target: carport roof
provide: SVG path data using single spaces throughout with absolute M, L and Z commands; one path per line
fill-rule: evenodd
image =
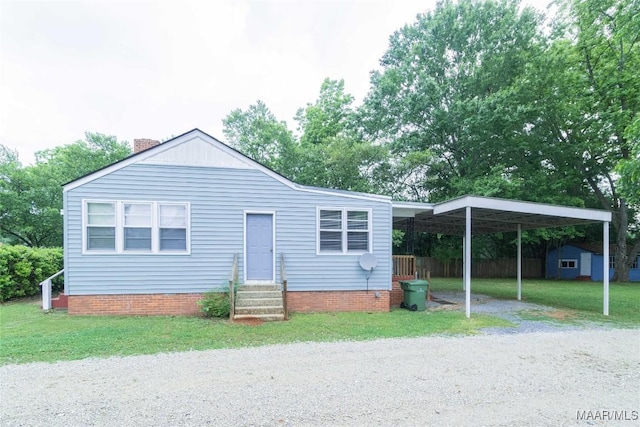
M 601 210 L 589 209 L 485 197 L 473 196 L 464 196 L 437 204 L 404 202 L 393 202 L 393 210 L 394 222 L 398 222 L 406 218 L 414 218 L 414 229 L 418 231 L 461 236 L 465 235 L 465 222 L 466 208 L 470 206 L 471 210 L 472 235 L 516 231 L 519 223 L 522 230 L 531 229 L 557 227 L 611 221 L 611 212 Z

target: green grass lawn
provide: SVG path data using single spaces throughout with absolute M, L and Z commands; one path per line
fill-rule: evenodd
M 432 312 L 411 312 L 399 309 L 386 313 L 348 313 L 292 314 L 289 321 L 265 323 L 256 327 L 222 320 L 213 320 L 196 317 L 164 316 L 153 317 L 123 316 L 68 316 L 65 311 L 42 312 L 39 307 L 39 301 L 7 303 L 0 306 L 0 365 L 41 361 L 47 362 L 119 355 L 151 354 L 161 352 L 245 347 L 281 343 L 319 341 L 358 340 L 398 337 L 412 337 L 433 334 L 472 334 L 485 327 L 496 326 L 511 326 L 509 322 L 490 316 L 475 316 L 471 319 L 465 319 L 464 313 L 444 311 Z
M 523 280 L 522 287 L 522 301 L 541 304 L 571 311 L 574 316 L 581 319 L 599 321 L 633 327 L 640 326 L 640 283 L 610 284 L 610 316 L 602 316 L 603 304 L 603 284 L 596 282 L 541 280 Z M 501 299 L 516 299 L 517 293 L 516 279 L 472 279 L 471 289 L 473 293 L 489 295 Z M 440 290 L 453 291 L 462 291 L 462 279 L 431 278 L 431 292 Z M 473 316 L 473 305 L 471 309 Z
M 496 317 L 473 314 L 473 305 L 471 319 L 466 319 L 463 312 L 445 310 L 439 311 L 413 312 L 397 309 L 387 313 L 347 313 L 293 314 L 288 322 L 276 322 L 253 326 L 195 317 L 166 316 L 154 317 L 124 316 L 68 316 L 65 311 L 42 312 L 38 300 L 7 303 L 0 305 L 0 365 L 41 361 L 49 362 L 87 358 L 226 348 L 233 348 L 292 342 L 353 340 L 400 337 L 412 337 L 433 334 L 473 334 L 486 327 L 511 326 L 509 322 Z M 523 284 L 523 300 L 555 307 L 568 313 L 567 319 L 592 320 L 628 327 L 640 327 L 640 284 L 610 284 L 610 317 L 602 316 L 602 284 L 589 282 L 525 280 Z M 516 279 L 472 279 L 472 292 L 505 299 L 516 299 Z M 431 282 L 431 290 L 462 290 L 462 280 L 433 278 Z

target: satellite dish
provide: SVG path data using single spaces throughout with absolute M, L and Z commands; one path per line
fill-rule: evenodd
M 365 274 L 367 286 L 367 294 L 368 292 L 369 284 L 369 279 L 373 271 L 377 264 L 377 260 L 375 256 L 371 253 L 365 253 L 359 258 L 359 263 L 362 269 L 366 272 Z
M 367 271 L 372 271 L 377 265 L 377 258 L 371 253 L 365 253 L 360 257 L 359 262 L 361 268 Z

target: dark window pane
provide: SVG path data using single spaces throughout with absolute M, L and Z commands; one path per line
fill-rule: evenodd
M 160 250 L 175 251 L 186 251 L 186 229 L 180 228 L 179 229 L 161 228 L 160 231 Z
M 338 231 L 320 231 L 320 251 L 342 251 L 342 232 Z
M 124 228 L 124 250 L 151 250 L 151 228 Z
M 115 227 L 87 227 L 87 250 L 115 250 Z
M 369 234 L 361 232 L 348 232 L 348 251 L 368 251 L 368 240 Z

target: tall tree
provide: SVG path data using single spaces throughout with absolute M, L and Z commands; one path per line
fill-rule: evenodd
M 541 51 L 541 37 L 538 29 L 542 18 L 531 8 L 520 8 L 516 0 L 455 2 L 446 0 L 438 3 L 436 10 L 418 16 L 416 21 L 391 35 L 389 48 L 381 59 L 382 71 L 372 72 L 371 89 L 363 108 L 363 125 L 368 135 L 391 145 L 395 159 L 393 167 L 412 181 L 413 192 L 404 194 L 406 198 L 439 200 L 469 192 L 482 190 L 487 195 L 515 196 L 529 194 L 523 188 L 522 180 L 511 178 L 522 169 L 513 169 L 515 158 L 520 162 L 531 154 L 522 150 L 522 142 L 526 137 L 526 124 L 531 113 L 523 104 L 515 88 L 522 80 L 529 58 Z M 416 158 L 422 162 L 420 170 L 414 167 Z
M 385 147 L 373 144 L 359 137 L 356 126 L 356 114 L 352 106 L 354 97 L 344 91 L 344 80 L 325 79 L 321 85 L 317 100 L 298 110 L 295 119 L 298 123 L 300 138 L 297 172 L 295 176 L 296 181 L 304 184 L 363 192 L 376 192 L 375 177 L 387 158 L 387 152 Z
M 576 183 L 586 183 L 599 202 L 600 207 L 613 211 L 613 224 L 615 232 L 615 280 L 627 281 L 629 269 L 640 248 L 640 238 L 629 251 L 628 244 L 630 225 L 634 223 L 633 192 L 625 192 L 632 197 L 627 201 L 624 189 L 633 189 L 633 184 L 625 186 L 634 170 L 634 120 L 640 111 L 640 22 L 638 15 L 640 8 L 638 0 L 565 0 L 558 19 L 562 32 L 545 55 L 546 62 L 539 73 L 549 76 L 538 89 L 544 94 L 544 108 L 539 109 L 540 117 L 539 124 L 532 134 L 540 133 L 540 147 L 548 165 L 573 177 Z M 619 189 L 616 170 L 621 171 L 623 187 Z
M 231 145 L 247 156 L 284 175 L 290 177 L 293 172 L 293 165 L 295 161 L 295 141 L 292 132 L 288 130 L 286 123 L 277 119 L 264 102 L 258 100 L 255 105 L 250 105 L 244 112 L 241 108 L 234 110 L 223 119 L 223 133 Z
M 306 107 L 298 109 L 295 119 L 298 123 L 298 130 L 301 134 L 300 139 L 301 144 L 310 144 L 314 145 L 326 143 L 328 139 L 343 136 L 353 130 L 353 111 L 352 104 L 355 98 L 351 95 L 344 92 L 344 80 L 333 80 L 326 78 L 321 85 L 319 96 L 314 103 L 308 103 Z
M 23 167 L 18 160 L 17 154 L 0 145 L 0 237 L 4 240 L 35 247 L 40 246 L 61 246 L 63 238 L 62 218 L 60 214 L 62 207 L 62 185 L 67 182 L 119 160 L 129 155 L 131 151 L 126 142 L 118 142 L 115 137 L 94 133 L 85 133 L 85 139 L 68 145 L 54 148 L 36 153 L 36 165 Z
M 262 163 L 296 182 L 302 184 L 348 190 L 368 192 L 373 191 L 373 174 L 386 158 L 386 149 L 358 138 L 354 124 L 353 96 L 344 92 L 344 81 L 325 79 L 321 86 L 318 98 L 297 111 L 295 118 L 298 124 L 299 140 L 288 130 L 285 122 L 277 120 L 263 102 L 259 101 L 245 110 L 237 109 L 231 112 L 223 121 L 225 136 L 232 145 L 244 154 Z
M 620 177 L 618 181 L 620 193 L 625 197 L 629 204 L 633 205 L 638 210 L 640 210 L 640 113 L 636 118 L 631 126 L 627 128 L 626 136 L 630 147 L 630 154 L 628 159 L 621 159 L 615 170 L 619 173 Z M 640 234 L 640 229 L 635 231 Z
M 361 122 L 367 135 L 391 146 L 393 155 L 388 168 L 388 177 L 396 177 L 396 184 L 391 190 L 397 198 L 437 201 L 464 194 L 474 194 L 589 207 L 594 201 L 589 185 L 572 171 L 552 161 L 566 156 L 550 157 L 545 145 L 548 135 L 541 136 L 547 107 L 543 89 L 553 87 L 555 77 L 545 68 L 549 65 L 542 61 L 549 51 L 548 35 L 543 29 L 543 16 L 513 0 L 452 2 L 440 1 L 433 12 L 419 15 L 416 21 L 391 35 L 389 48 L 381 60 L 382 70 L 372 73 L 370 92 L 361 111 Z M 527 238 L 536 253 L 544 253 L 547 239 L 576 235 L 576 229 L 529 232 Z M 557 108 L 558 118 L 566 103 Z

